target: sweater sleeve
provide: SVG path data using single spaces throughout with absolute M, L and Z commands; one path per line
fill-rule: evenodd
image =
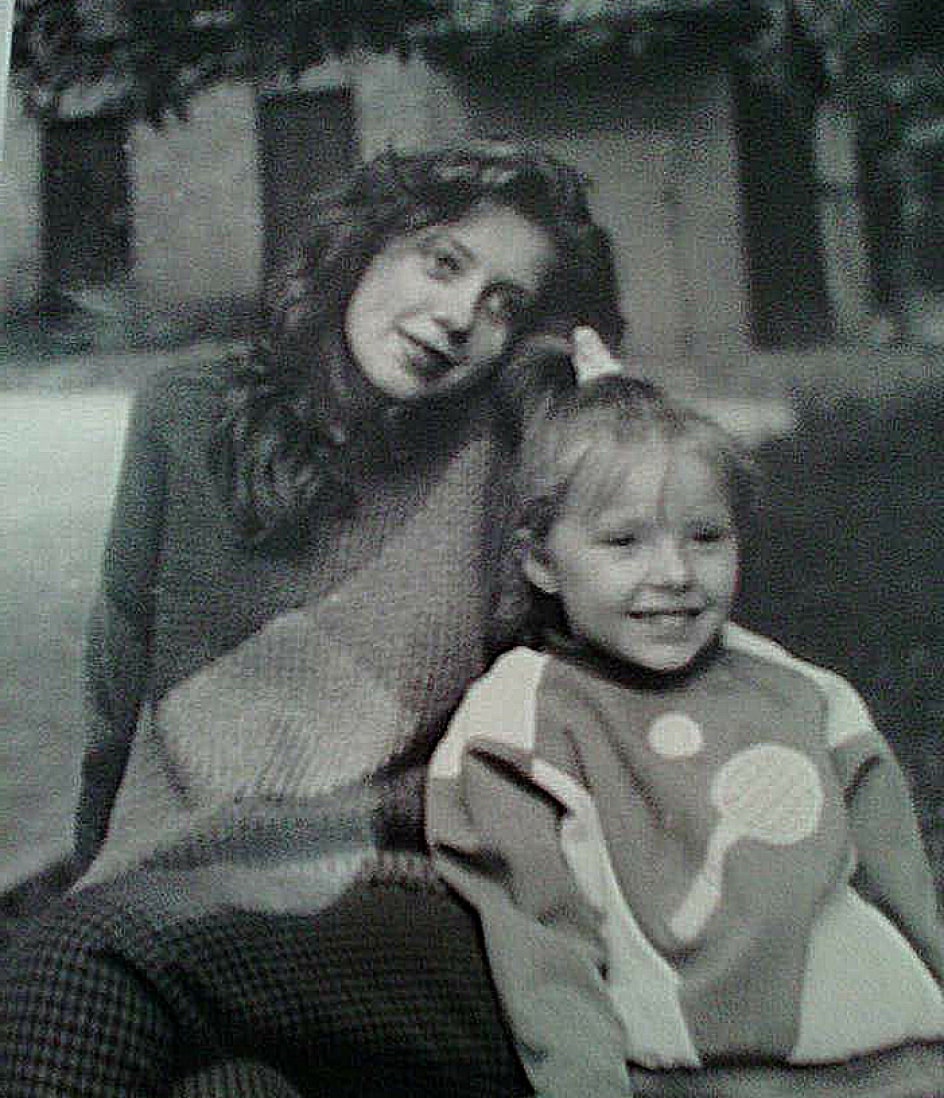
M 99 589 L 89 619 L 84 653 L 86 740 L 74 833 L 76 869 L 81 872 L 90 864 L 104 840 L 111 810 L 126 766 L 147 683 L 156 563 L 162 536 L 165 487 L 165 448 L 160 436 L 157 411 L 162 400 L 156 387 L 149 387 L 136 399 L 129 418 L 122 462 L 103 559 Z
M 857 856 L 857 869 L 852 882 L 863 897 L 876 905 L 900 930 L 940 983 L 944 981 L 944 925 L 941 920 L 933 874 L 922 840 L 907 779 L 890 748 L 874 728 L 870 736 L 845 742 L 834 749 L 834 761 L 843 781 L 851 836 Z
M 430 768 L 426 825 L 435 864 L 441 875 L 476 909 L 480 917 L 493 974 L 524 1066 L 538 1095 L 560 1098 L 627 1098 L 631 1090 L 625 1062 L 623 1029 L 604 987 L 605 958 L 599 915 L 582 896 L 564 859 L 559 836 L 563 807 L 530 777 L 528 752 L 491 739 L 477 718 L 478 697 L 460 709 Z

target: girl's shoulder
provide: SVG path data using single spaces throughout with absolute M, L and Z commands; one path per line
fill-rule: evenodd
M 856 688 L 846 679 L 836 672 L 812 663 L 795 655 L 773 640 L 754 633 L 729 622 L 724 631 L 723 638 L 725 647 L 744 659 L 752 660 L 764 665 L 792 681 L 794 690 L 805 688 L 815 693 L 823 708 L 830 745 L 835 748 L 853 739 L 862 738 L 878 741 L 879 737 L 867 705 Z

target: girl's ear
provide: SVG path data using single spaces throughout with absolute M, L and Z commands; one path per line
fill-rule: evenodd
M 544 545 L 529 532 L 522 531 L 519 535 L 521 539 L 519 545 L 522 571 L 530 583 L 545 594 L 556 596 L 559 592 L 559 584 L 554 564 Z

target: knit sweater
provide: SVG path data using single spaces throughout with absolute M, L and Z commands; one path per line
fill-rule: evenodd
M 432 760 L 427 821 L 436 866 L 480 913 L 492 967 L 526 1065 L 540 1094 L 570 1097 L 632 1094 L 627 1062 L 640 1080 L 652 1071 L 735 1062 L 805 1065 L 835 1063 L 898 1046 L 937 1042 L 937 1060 L 904 1058 L 898 1077 L 902 1084 L 927 1081 L 923 1096 L 944 1087 L 944 999 L 940 988 L 943 936 L 901 772 L 852 689 L 839 679 L 792 659 L 775 646 L 730 627 L 725 642 L 682 676 L 642 676 L 589 653 L 563 657 L 519 648 L 501 659 L 468 694 Z
M 312 536 L 293 553 L 263 552 L 246 546 L 234 533 L 207 464 L 212 424 L 218 419 L 226 381 L 218 369 L 191 367 L 170 371 L 147 386 L 134 405 L 87 651 L 89 735 L 77 826 L 77 849 L 87 859 L 106 840 L 85 883 L 101 880 L 195 834 L 211 846 L 231 831 L 234 814 L 244 822 L 258 803 L 267 819 L 279 803 L 291 814 L 339 789 L 367 807 L 366 783 L 397 756 L 423 753 L 423 745 L 483 663 L 496 535 L 493 502 L 501 491 L 502 438 L 487 394 L 465 395 L 461 409 L 406 409 L 387 414 L 391 456 L 359 469 L 354 507 L 317 518 Z

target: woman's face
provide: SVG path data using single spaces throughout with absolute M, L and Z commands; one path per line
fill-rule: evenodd
M 485 205 L 457 222 L 432 226 L 395 239 L 373 259 L 354 290 L 345 315 L 345 334 L 352 357 L 369 381 L 388 396 L 408 402 L 464 388 L 485 374 L 505 352 L 522 316 L 536 300 L 556 258 L 549 234 L 509 207 Z

